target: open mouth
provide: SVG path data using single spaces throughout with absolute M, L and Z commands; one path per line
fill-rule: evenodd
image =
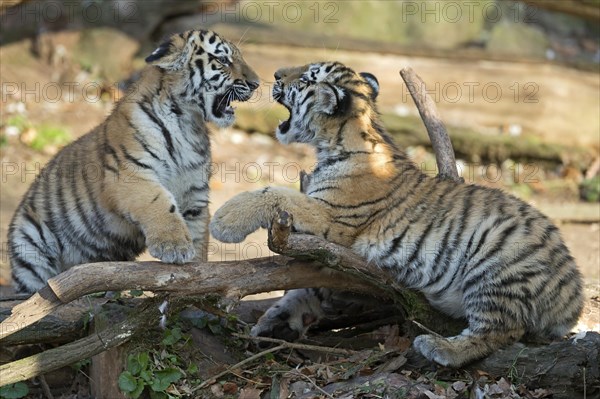
M 289 116 L 287 120 L 283 121 L 279 121 L 278 129 L 280 134 L 285 134 L 289 131 L 291 124 L 290 122 L 292 118 L 292 114 L 291 107 L 283 103 L 283 96 L 281 92 L 277 92 L 279 93 L 273 93 L 273 96 L 276 101 L 284 106 L 288 111 L 290 116 Z
M 292 114 L 291 109 L 284 104 L 283 105 L 288 109 L 289 115 L 290 115 L 288 119 L 284 121 L 280 120 L 279 122 L 280 122 L 278 127 L 280 134 L 285 134 L 289 131 L 291 124 Z
M 229 116 L 233 115 L 235 111 L 235 107 L 232 106 L 230 102 L 234 100 L 234 96 L 229 93 L 225 93 L 222 95 L 217 95 L 213 103 L 212 111 L 214 116 L 221 118 L 225 116 Z

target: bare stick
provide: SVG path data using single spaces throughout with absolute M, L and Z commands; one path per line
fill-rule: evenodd
M 252 336 L 241 334 L 236 333 L 232 333 L 232 335 L 243 339 L 254 340 L 264 342 L 276 343 L 282 345 L 286 346 L 288 348 L 293 349 L 308 350 L 339 355 L 344 355 L 349 356 L 357 353 L 356 351 L 345 349 L 311 345 L 307 344 L 295 343 L 289 342 L 282 340 L 268 337 Z
M 465 181 L 458 174 L 454 152 L 449 136 L 433 101 L 427 94 L 425 83 L 410 67 L 401 70 L 400 73 L 413 99 L 427 130 L 434 151 L 439 172 L 438 176 L 443 179 L 449 179 L 457 181 Z

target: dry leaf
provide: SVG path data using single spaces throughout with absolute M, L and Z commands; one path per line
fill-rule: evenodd
M 237 384 L 236 384 L 233 382 L 225 382 L 222 387 L 224 393 L 229 395 L 236 394 L 238 390 Z
M 401 368 L 407 361 L 407 359 L 402 355 L 391 358 L 387 361 L 378 367 L 377 370 L 379 372 L 392 372 L 397 370 Z
M 457 381 L 452 384 L 452 388 L 457 392 L 460 392 L 464 390 L 467 386 L 467 384 L 462 381 Z
M 426 398 L 433 399 L 447 399 L 443 396 L 441 396 L 434 393 L 428 390 L 425 390 L 421 392 L 428 397 Z
M 224 397 L 223 389 L 222 388 L 221 384 L 217 383 L 210 386 L 211 393 L 217 398 L 221 398 Z
M 254 388 L 243 388 L 240 393 L 238 399 L 260 399 L 260 395 L 264 391 L 259 389 Z

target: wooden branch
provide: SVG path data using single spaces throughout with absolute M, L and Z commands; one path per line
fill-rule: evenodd
M 85 298 L 70 303 L 60 307 L 43 319 L 7 337 L 2 341 L 2 345 L 21 345 L 47 343 L 61 344 L 71 342 L 86 335 L 87 330 L 84 326 L 86 318 L 89 319 L 88 313 L 93 312 L 107 302 L 108 298 Z M 13 308 L 24 302 L 24 300 L 14 301 L 0 301 L 0 322 L 9 317 Z
M 80 360 L 88 358 L 108 349 L 122 344 L 128 341 L 139 331 L 144 331 L 149 324 L 157 319 L 160 314 L 155 301 L 151 300 L 140 311 L 132 312 L 133 316 L 113 327 L 108 328 L 98 333 L 60 347 L 48 350 L 41 353 L 0 366 L 0 374 L 2 378 L 1 385 L 6 385 L 32 378 L 38 375 L 46 373 L 74 363 Z
M 502 350 L 497 351 L 491 355 L 469 366 L 470 371 L 483 370 L 495 377 L 510 376 L 529 387 L 550 387 L 553 393 L 553 398 L 575 398 L 574 392 L 584 393 L 587 388 L 588 398 L 600 396 L 600 333 L 591 331 L 578 339 L 570 339 L 539 346 L 526 346 L 520 342 Z
M 159 262 L 111 262 L 88 264 L 76 266 L 49 280 L 47 285 L 29 299 L 14 307 L 11 315 L 0 324 L 0 341 L 41 319 L 60 306 L 88 294 L 104 291 L 117 291 L 134 289 L 158 292 L 184 293 L 188 295 L 221 294 L 228 297 L 240 298 L 246 295 L 274 290 L 312 287 L 317 280 L 322 287 L 345 289 L 360 292 L 372 292 L 374 287 L 365 280 L 335 271 L 324 270 L 321 264 L 313 262 L 303 262 L 284 257 L 271 257 L 242 261 L 199 263 L 192 263 L 184 265 L 172 265 Z
M 403 68 L 400 73 L 413 99 L 426 128 L 434 151 L 439 172 L 438 177 L 458 181 L 464 181 L 458 174 L 454 152 L 450 139 L 433 100 L 427 95 L 426 86 L 423 80 L 410 68 Z

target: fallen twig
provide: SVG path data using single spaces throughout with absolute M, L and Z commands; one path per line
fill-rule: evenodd
M 199 390 L 208 386 L 216 382 L 217 379 L 225 375 L 230 373 L 234 370 L 239 368 L 255 360 L 260 358 L 269 353 L 271 353 L 287 348 L 287 345 L 280 345 L 275 347 L 264 350 L 231 366 L 224 371 L 206 380 L 202 383 L 193 389 L 192 392 Z
M 292 349 L 309 350 L 340 355 L 352 355 L 358 352 L 346 349 L 329 347 L 311 345 L 309 344 L 293 343 L 278 339 L 267 337 L 251 336 L 237 333 L 233 333 L 232 335 L 243 339 L 247 339 L 252 340 L 266 342 L 275 343 L 286 346 L 288 348 Z

